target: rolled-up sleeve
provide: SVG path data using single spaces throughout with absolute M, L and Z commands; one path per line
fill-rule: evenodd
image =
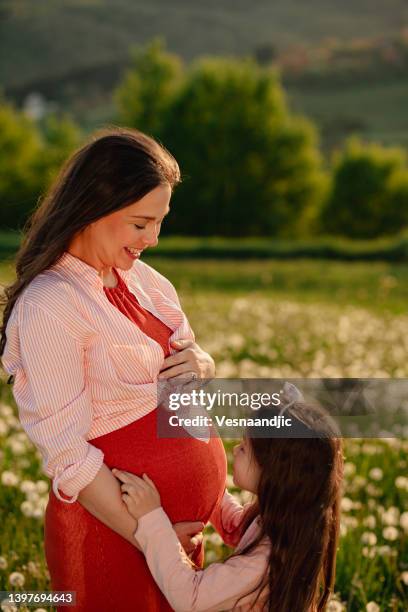
M 178 612 L 213 612 L 231 610 L 239 602 L 239 610 L 252 610 L 258 593 L 256 587 L 260 587 L 268 567 L 268 561 L 270 550 L 266 537 L 249 553 L 232 557 L 222 563 L 213 563 L 203 570 L 195 570 L 180 543 L 169 519 L 161 506 L 142 516 L 139 520 L 134 536 L 146 558 L 150 570 L 156 582 L 172 608 Z M 265 596 L 265 592 L 259 598 Z
M 53 490 L 58 499 L 67 503 L 74 503 L 77 499 L 79 492 L 94 479 L 102 465 L 104 457 L 103 452 L 88 442 L 86 437 L 92 423 L 92 406 L 86 383 L 85 370 L 85 348 L 68 327 L 50 313 L 34 304 L 25 303 L 20 311 L 19 324 L 19 335 L 21 362 L 15 373 L 13 392 L 19 411 L 20 421 L 25 431 L 42 455 L 44 473 L 53 479 Z M 66 499 L 61 496 L 60 491 L 72 499 Z

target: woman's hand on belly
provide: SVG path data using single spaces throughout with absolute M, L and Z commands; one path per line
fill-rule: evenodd
M 215 364 L 213 359 L 208 353 L 201 349 L 198 344 L 189 339 L 180 339 L 171 343 L 174 348 L 178 350 L 178 352 L 164 359 L 158 379 L 161 380 L 172 378 L 186 379 L 193 373 L 198 377 L 203 379 L 215 377 Z

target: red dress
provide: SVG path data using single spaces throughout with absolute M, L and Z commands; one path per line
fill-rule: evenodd
M 51 488 L 45 519 L 45 552 L 53 590 L 76 591 L 76 606 L 68 609 L 84 612 L 169 612 L 171 608 L 152 578 L 144 557 L 139 550 L 88 512 L 79 502 L 68 504 L 57 499 Z M 208 521 L 213 509 L 221 500 L 225 487 L 227 463 L 222 440 L 213 434 L 208 444 L 192 437 L 158 438 L 156 432 L 156 410 L 124 427 L 89 441 L 104 452 L 104 462 L 110 468 L 116 467 L 140 475 L 145 472 L 151 477 L 160 491 L 162 504 L 172 523 L 183 521 Z M 113 288 L 103 287 L 108 299 L 147 334 L 161 344 L 165 357 L 169 355 L 169 340 L 172 330 L 142 307 L 115 270 L 119 285 Z M 200 567 L 203 562 L 203 550 L 200 546 L 193 559 Z

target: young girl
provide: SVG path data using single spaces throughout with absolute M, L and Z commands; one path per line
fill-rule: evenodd
M 257 437 L 265 434 L 265 430 L 246 434 L 240 444 L 234 447 L 233 479 L 236 486 L 256 494 L 257 500 L 241 506 L 226 490 L 221 503 L 213 512 L 210 521 L 228 546 L 236 546 L 235 553 L 222 563 L 213 563 L 203 570 L 196 571 L 180 544 L 160 501 L 160 494 L 152 480 L 145 474 L 140 478 L 128 472 L 113 470 L 114 475 L 121 481 L 122 497 L 129 511 L 139 522 L 134 537 L 145 556 L 151 573 L 172 607 L 177 611 L 264 610 L 276 612 L 319 612 L 324 610 L 333 588 L 339 527 L 340 492 L 343 472 L 342 442 L 334 425 L 322 410 L 301 402 L 292 402 L 284 414 L 292 419 L 297 438 Z M 273 416 L 275 409 L 259 410 L 257 416 Z

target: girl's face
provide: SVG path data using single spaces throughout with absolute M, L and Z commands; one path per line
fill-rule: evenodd
M 162 220 L 169 211 L 169 204 L 171 196 L 171 188 L 169 184 L 163 184 L 155 188 L 138 201 L 126 207 L 105 216 L 88 226 L 73 243 L 71 247 L 78 248 L 78 252 L 95 267 L 99 269 L 108 268 L 112 266 L 126 270 L 131 268 L 135 259 L 139 258 L 141 253 L 145 248 L 157 246 Z
M 233 447 L 233 454 L 234 458 L 233 469 L 233 481 L 236 486 L 253 493 L 257 493 L 259 479 L 260 473 L 260 469 L 253 455 L 250 443 L 248 438 L 244 437 L 242 441 Z

